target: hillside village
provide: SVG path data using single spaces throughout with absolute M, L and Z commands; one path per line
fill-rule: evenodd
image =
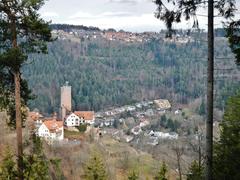
M 69 132 L 77 134 L 93 132 L 94 138 L 100 138 L 103 136 L 107 135 L 118 141 L 123 142 L 130 143 L 135 145 L 139 143 L 139 138 L 141 135 L 141 142 L 143 139 L 146 145 L 157 146 L 161 140 L 178 140 L 180 136 L 187 136 L 186 132 L 189 127 L 189 123 L 186 119 L 182 122 L 175 118 L 178 117 L 182 117 L 182 108 L 173 107 L 167 99 L 160 99 L 149 101 L 138 102 L 133 104 L 109 109 L 100 112 L 88 111 L 73 111 L 71 107 L 71 87 L 66 83 L 61 89 L 61 106 L 59 114 L 55 113 L 50 117 L 44 117 L 41 113 L 36 110 L 29 113 L 29 117 L 34 123 L 34 131 L 37 136 L 41 137 L 50 144 L 55 142 L 60 143 L 64 143 L 70 141 L 75 141 L 78 139 L 74 139 L 68 136 Z M 175 119 L 171 119 L 169 115 L 174 116 Z M 183 129 L 183 131 L 179 131 L 180 125 Z
M 167 38 L 165 37 L 166 33 L 164 32 L 145 32 L 141 33 L 127 32 L 122 30 L 118 31 L 117 31 L 113 29 L 105 30 L 86 28 L 78 29 L 74 28 L 65 30 L 67 29 L 62 28 L 58 29 L 53 29 L 52 32 L 53 36 L 63 40 L 68 39 L 77 38 L 83 41 L 87 39 L 88 40 L 98 40 L 104 39 L 110 41 L 120 41 L 128 43 L 139 43 L 148 42 L 152 39 L 161 39 L 165 42 L 169 42 L 184 43 L 188 43 L 193 41 L 192 37 L 187 34 L 187 32 L 178 32 L 174 34 L 172 38 Z

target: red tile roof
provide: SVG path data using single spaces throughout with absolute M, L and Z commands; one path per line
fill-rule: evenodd
M 79 118 L 83 118 L 85 120 L 94 120 L 94 111 L 76 111 L 73 113 L 79 117 Z
M 50 120 L 46 120 L 43 122 L 45 126 L 49 129 L 50 132 L 56 132 L 58 129 L 63 127 L 63 121 Z
M 31 119 L 35 121 L 38 120 L 38 119 L 43 117 L 42 114 L 41 114 L 37 112 L 29 112 L 28 115 L 28 117 L 32 118 Z

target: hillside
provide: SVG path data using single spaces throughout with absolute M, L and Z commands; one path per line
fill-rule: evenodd
M 113 106 L 119 106 L 146 99 L 167 98 L 173 103 L 187 103 L 199 97 L 204 97 L 206 88 L 206 70 L 207 53 L 206 34 L 203 32 L 195 32 L 190 35 L 190 40 L 186 41 L 172 40 L 166 40 L 163 33 L 145 34 L 137 34 L 136 37 L 148 37 L 141 42 L 135 41 L 128 42 L 117 39 L 110 40 L 94 34 L 94 27 L 92 31 L 84 30 L 78 30 L 76 34 L 73 27 L 71 30 L 61 31 L 61 34 L 55 34 L 59 39 L 49 44 L 49 54 L 45 55 L 31 55 L 28 65 L 24 66 L 23 75 L 28 81 L 30 86 L 37 98 L 30 103 L 30 108 L 37 108 L 46 113 L 51 113 L 59 110 L 60 100 L 60 88 L 67 80 L 72 87 L 73 101 L 73 109 L 91 109 L 97 111 Z M 227 97 L 240 86 L 239 73 L 234 62 L 233 55 L 228 47 L 227 40 L 222 37 L 217 37 L 215 54 L 216 58 L 216 107 L 222 108 Z M 180 32 L 179 37 L 186 37 L 186 32 Z M 96 31 L 106 37 L 108 37 L 106 32 Z

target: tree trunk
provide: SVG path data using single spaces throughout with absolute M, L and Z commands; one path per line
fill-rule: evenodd
M 178 170 L 179 176 L 179 180 L 182 180 L 182 174 L 181 167 L 180 158 L 181 157 L 177 156 Z
M 214 23 L 213 19 L 214 13 L 213 0 L 208 0 L 208 70 L 207 75 L 208 73 L 207 92 L 207 111 L 206 132 L 206 178 L 207 180 L 211 180 L 213 179 L 212 172 L 212 167 L 213 147 L 213 105 L 214 75 Z
M 177 164 L 178 168 L 179 180 L 182 180 L 182 176 L 181 161 L 181 156 L 182 156 L 184 151 L 183 147 L 176 146 L 172 149 L 175 151 L 177 158 Z
M 21 108 L 21 103 L 20 84 L 20 70 L 18 66 L 17 70 L 14 71 L 14 75 L 15 91 L 15 102 L 16 120 L 16 124 L 17 142 L 17 148 L 18 166 L 18 178 L 19 180 L 23 180 L 23 154 L 22 135 L 22 127 Z M 12 22 L 11 26 L 12 34 L 12 44 L 13 48 L 17 48 L 18 47 L 17 42 L 17 36 L 16 21 L 14 16 L 11 17 Z
M 23 173 L 23 155 L 22 138 L 22 127 L 21 110 L 21 106 L 20 89 L 20 72 L 18 71 L 14 73 L 15 87 L 15 99 L 16 117 L 16 124 L 17 142 L 17 148 L 18 164 L 19 180 L 23 179 L 22 175 Z

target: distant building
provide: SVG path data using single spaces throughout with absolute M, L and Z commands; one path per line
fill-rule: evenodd
M 158 99 L 153 101 L 155 105 L 156 105 L 158 110 L 166 110 L 171 108 L 171 106 L 170 102 L 166 99 Z
M 74 114 L 78 116 L 80 119 L 82 123 L 84 123 L 88 124 L 93 125 L 95 120 L 95 116 L 94 111 L 75 111 Z
M 42 114 L 38 112 L 32 111 L 33 112 L 28 112 L 28 119 L 29 117 L 31 121 L 32 119 L 34 127 L 32 128 L 36 129 L 34 128 L 38 129 L 41 125 L 43 121 L 43 115 Z
M 41 113 L 33 111 L 29 112 L 28 113 L 28 117 L 32 119 L 34 121 L 36 121 L 43 118 L 43 115 Z
M 88 124 L 93 125 L 95 121 L 95 118 L 94 111 L 74 111 L 76 112 L 72 113 L 64 118 L 64 125 L 68 127 L 73 127 L 78 126 L 82 124 Z
M 68 127 L 72 127 L 79 126 L 81 123 L 82 125 L 82 122 L 83 120 L 79 118 L 76 114 L 72 113 L 68 116 L 66 116 L 66 118 L 64 120 L 64 125 Z
M 166 133 L 158 131 L 155 131 L 154 133 L 153 129 L 149 134 L 149 136 L 156 137 L 163 139 L 169 139 L 173 140 L 174 139 L 178 139 L 179 134 L 178 136 L 178 134 L 174 132 Z
M 62 120 L 65 116 L 66 118 L 66 115 L 67 113 L 72 111 L 71 95 L 71 86 L 68 85 L 68 83 L 67 81 L 65 85 L 61 87 L 61 103 L 60 101 L 61 105 L 60 106 L 61 110 L 60 115 L 61 113 L 61 118 Z
M 64 132 L 63 125 L 63 121 L 58 121 L 55 119 L 46 119 L 38 129 L 36 133 L 38 136 L 43 138 L 47 141 L 63 140 L 64 138 Z

